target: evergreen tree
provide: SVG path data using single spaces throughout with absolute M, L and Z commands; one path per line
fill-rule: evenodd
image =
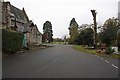
M 43 25 L 43 42 L 49 42 L 49 43 L 53 41 L 52 35 L 53 37 L 52 25 L 50 21 L 46 21 Z
M 78 25 L 76 21 L 75 22 L 75 18 L 73 18 L 70 22 L 69 33 L 70 37 L 69 42 L 71 44 L 75 44 L 76 43 L 76 39 L 77 39 L 79 33 L 78 32 Z

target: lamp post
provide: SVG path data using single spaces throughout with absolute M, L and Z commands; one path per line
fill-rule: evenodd
M 97 48 L 97 28 L 96 17 L 96 13 L 97 15 L 96 10 L 91 10 L 93 16 L 94 26 L 94 48 Z

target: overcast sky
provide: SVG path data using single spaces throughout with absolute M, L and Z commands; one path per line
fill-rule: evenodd
M 92 15 L 90 11 L 91 9 L 95 9 L 97 13 L 97 21 L 99 25 L 103 24 L 106 19 L 113 17 L 117 17 L 118 11 L 118 1 L 120 0 L 4 0 L 6 1 L 10 1 L 12 5 L 16 6 L 17 8 L 22 9 L 24 7 L 28 16 L 30 20 L 34 20 L 33 21 L 38 27 L 38 28 L 42 34 L 43 33 L 42 29 L 45 21 L 50 21 L 52 23 L 53 31 L 53 36 L 54 38 L 58 37 L 60 38 L 64 36 L 64 35 L 68 35 L 69 33 L 68 29 L 70 21 L 74 17 L 79 25 L 84 24 L 89 24 L 93 23 L 92 19 L 93 21 Z

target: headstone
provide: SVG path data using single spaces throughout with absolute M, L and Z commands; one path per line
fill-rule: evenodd
M 113 47 L 110 48 L 113 50 L 115 51 L 112 53 L 119 54 L 118 51 L 118 47 L 113 46 Z

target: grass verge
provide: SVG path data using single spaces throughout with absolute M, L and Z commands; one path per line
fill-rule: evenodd
M 64 44 L 64 42 L 52 42 L 52 44 Z
M 74 45 L 73 48 L 79 51 L 91 54 L 95 54 L 102 57 L 113 58 L 117 58 L 118 59 L 119 58 L 120 60 L 120 54 L 110 54 L 98 53 L 96 49 L 88 49 L 82 46 L 78 45 Z
M 2 51 L 2 56 L 3 58 L 11 55 L 24 53 L 29 52 L 31 52 L 44 49 L 51 47 L 53 46 L 43 45 L 39 45 L 37 46 L 30 46 L 27 48 L 23 48 L 18 51 L 17 52 L 13 54 L 14 53 L 6 52 Z

